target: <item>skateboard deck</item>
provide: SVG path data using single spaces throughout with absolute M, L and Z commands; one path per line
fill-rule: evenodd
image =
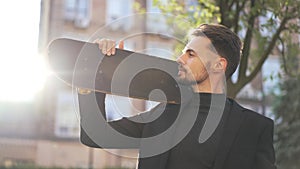
M 182 94 L 189 91 L 186 86 L 180 85 L 176 79 L 178 72 L 178 64 L 174 61 L 121 49 L 116 49 L 116 54 L 113 56 L 104 56 L 97 45 L 98 44 L 69 39 L 61 38 L 53 41 L 49 44 L 48 51 L 49 63 L 56 76 L 67 84 L 73 87 L 109 94 L 134 98 L 168 103 L 179 104 L 182 99 Z

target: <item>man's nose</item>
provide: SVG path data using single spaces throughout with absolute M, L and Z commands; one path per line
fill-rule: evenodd
M 176 62 L 180 64 L 185 64 L 185 57 L 184 59 L 185 54 L 180 55 L 177 59 Z

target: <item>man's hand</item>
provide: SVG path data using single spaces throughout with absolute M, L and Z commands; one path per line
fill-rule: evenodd
M 116 50 L 116 42 L 114 40 L 106 39 L 97 39 L 93 42 L 98 44 L 99 48 L 102 52 L 105 55 L 110 56 L 115 54 Z M 120 49 L 124 49 L 124 41 L 120 41 L 118 48 Z
M 116 42 L 114 40 L 106 39 L 97 39 L 92 43 L 94 43 L 98 44 L 99 48 L 102 52 L 105 55 L 110 56 L 115 54 L 116 50 Z M 78 93 L 84 95 L 89 94 L 92 92 L 88 89 L 78 88 L 77 91 Z M 124 41 L 120 41 L 119 45 L 118 46 L 119 49 L 124 49 Z

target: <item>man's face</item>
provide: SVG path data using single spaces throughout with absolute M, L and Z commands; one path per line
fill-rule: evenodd
M 211 50 L 211 43 L 209 39 L 205 37 L 195 37 L 186 45 L 182 55 L 177 59 L 178 64 L 179 62 L 179 67 L 178 78 L 181 83 L 188 85 L 199 84 L 208 79 L 212 61 L 215 58 L 219 56 Z

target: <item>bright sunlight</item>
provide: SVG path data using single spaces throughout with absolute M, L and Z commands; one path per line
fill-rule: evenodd
M 18 0 L 14 1 L 2 1 L 0 9 L 0 16 L 1 24 L 0 35 L 1 39 L 0 44 L 1 48 L 0 53 L 0 75 L 1 79 L 0 84 L 0 101 L 7 101 L 24 102 L 32 101 L 37 92 L 39 92 L 43 87 L 47 73 L 46 63 L 45 65 L 44 57 L 38 54 L 38 40 L 39 28 L 40 6 L 40 0 L 29 0 L 31 1 Z

